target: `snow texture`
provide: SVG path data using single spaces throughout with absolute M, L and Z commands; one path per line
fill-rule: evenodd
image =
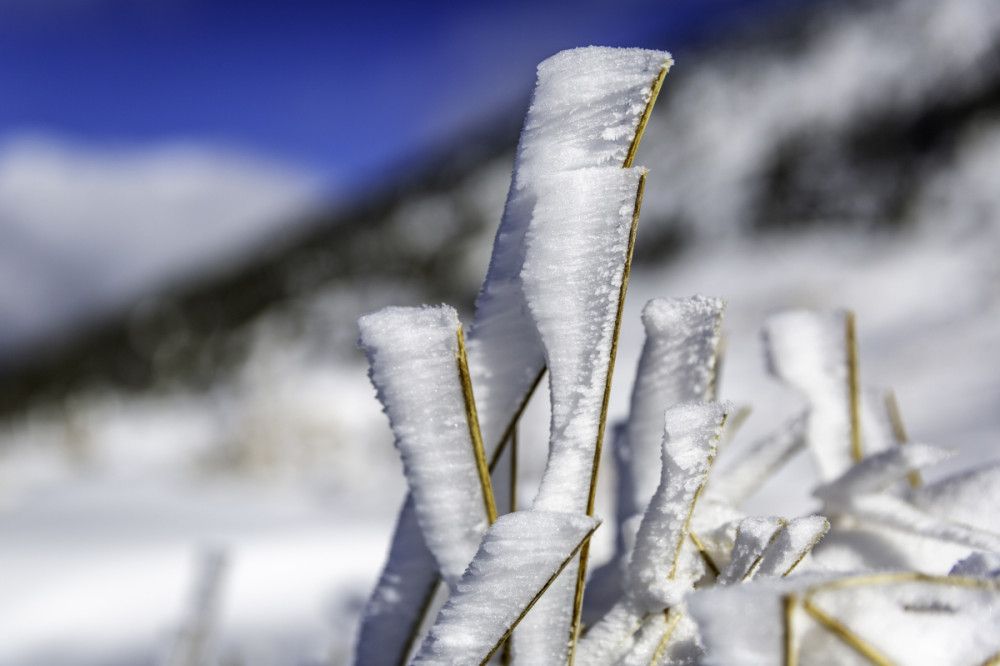
M 994 463 L 983 467 L 952 476 L 913 492 L 911 496 L 915 505 L 931 514 L 996 534 L 1000 534 L 1000 513 L 997 509 L 998 497 L 1000 493 L 1000 463 Z
M 453 589 L 474 554 L 488 521 L 472 443 L 458 368 L 458 334 L 461 326 L 454 308 L 442 306 L 434 308 L 388 308 L 360 318 L 360 343 L 365 349 L 370 363 L 370 376 L 389 419 L 414 501 L 416 517 L 423 531 L 428 547 L 438 561 L 442 577 Z
M 587 506 L 607 380 L 611 369 L 613 339 L 638 192 L 645 170 L 603 167 L 556 174 L 538 179 L 539 198 L 528 233 L 522 281 L 529 308 L 543 343 L 548 368 L 552 409 L 549 457 L 534 505 L 540 509 L 585 512 Z
M 552 174 L 594 167 L 622 167 L 636 135 L 640 119 L 650 103 L 653 83 L 672 62 L 668 53 L 656 51 L 591 47 L 562 52 L 541 63 L 532 99 L 518 145 L 508 197 L 494 244 L 489 269 L 476 303 L 476 314 L 468 335 L 468 353 L 487 455 L 491 457 L 512 418 L 518 411 L 545 367 L 544 350 L 528 315 L 519 276 L 525 256 L 525 237 L 541 195 L 537 190 L 541 180 Z
M 375 589 L 365 607 L 358 635 L 354 657 L 354 666 L 376 666 L 382 664 L 398 664 L 404 661 L 414 639 L 424 609 L 438 582 L 438 572 L 436 560 L 427 547 L 416 519 L 412 496 L 408 496 L 401 511 L 387 561 Z
M 549 374 L 551 417 L 548 459 L 533 507 L 549 511 L 589 512 L 590 491 L 603 424 L 602 413 L 612 366 L 614 337 L 639 190 L 645 170 L 602 166 L 537 177 L 538 198 L 526 238 L 527 246 L 521 279 L 530 314 L 542 340 Z M 566 642 L 552 638 L 570 635 L 578 563 L 573 563 L 528 618 L 514 645 L 520 664 L 562 662 Z
M 841 511 L 861 520 L 941 541 L 963 545 L 973 549 L 1000 553 L 1000 535 L 953 522 L 925 513 L 904 500 L 889 494 L 878 494 L 853 497 L 843 505 L 828 505 L 827 511 Z M 920 561 L 914 561 L 912 566 L 919 567 Z
M 476 555 L 455 591 L 443 607 L 413 662 L 414 665 L 437 664 L 445 666 L 477 665 L 482 663 L 593 531 L 598 527 L 600 521 L 584 515 L 527 510 L 501 516 L 487 532 Z
M 835 504 L 849 502 L 851 497 L 881 491 L 907 476 L 910 472 L 939 463 L 953 455 L 952 451 L 924 444 L 912 443 L 903 445 L 869 456 L 852 466 L 838 478 L 815 489 L 813 494 L 828 504 Z
M 706 651 L 703 663 L 707 666 L 775 666 L 786 663 L 782 658 L 784 633 L 782 594 L 802 587 L 804 583 L 784 581 L 777 583 L 769 581 L 754 581 L 742 585 L 716 586 L 700 590 L 688 596 L 687 607 L 699 627 Z
M 859 584 L 843 587 L 832 584 L 811 594 L 811 602 L 825 614 L 832 616 L 891 663 L 921 666 L 960 666 L 985 663 L 1000 650 L 1000 586 L 980 579 L 941 579 L 903 580 L 889 584 Z M 820 634 L 814 630 L 815 640 L 802 636 L 803 648 L 821 654 L 824 642 L 839 641 L 827 632 Z
M 757 516 L 746 518 L 740 522 L 729 563 L 721 573 L 718 579 L 718 585 L 728 585 L 750 579 L 755 572 L 755 568 L 760 564 L 763 553 L 774 540 L 787 522 L 781 518 Z
M 663 443 L 661 482 L 649 504 L 638 533 L 629 569 L 628 594 L 648 604 L 651 610 L 671 606 L 681 601 L 679 596 L 694 580 L 676 580 L 681 547 L 688 534 L 689 522 L 699 495 L 703 488 L 715 453 L 715 446 L 731 405 L 715 403 L 690 403 L 673 407 L 665 413 L 666 431 Z
M 847 314 L 843 311 L 821 313 L 802 310 L 792 310 L 773 315 L 765 322 L 765 337 L 769 366 L 773 374 L 801 392 L 809 402 L 808 442 L 823 480 L 830 480 L 839 476 L 852 464 L 851 451 L 851 434 L 848 379 L 848 357 L 846 341 Z
M 632 392 L 629 418 L 625 437 L 615 440 L 617 458 L 625 463 L 618 468 L 620 487 L 623 491 L 618 504 L 618 524 L 622 525 L 631 517 L 643 512 L 660 482 L 660 463 L 664 410 L 680 403 L 711 400 L 714 383 L 716 362 L 724 304 L 721 299 L 696 296 L 691 298 L 653 299 L 643 308 L 642 319 L 646 335 Z
M 624 666 L 647 666 L 660 663 L 659 661 L 653 662 L 666 636 L 667 631 L 671 630 L 676 631 L 675 613 L 653 613 L 645 620 L 634 638 L 631 648 L 623 657 L 614 663 Z
M 617 602 L 600 621 L 588 630 L 586 634 L 579 642 L 575 662 L 581 666 L 598 666 L 616 663 L 632 650 L 637 637 L 636 633 L 644 623 L 644 619 L 647 615 L 647 611 L 628 597 Z
M 764 552 L 754 576 L 759 578 L 780 577 L 788 575 L 803 559 L 827 532 L 830 528 L 830 523 L 822 516 L 813 515 L 794 519 L 786 523 Z
M 708 493 L 722 498 L 733 506 L 740 506 L 748 499 L 782 466 L 805 445 L 808 414 L 801 414 L 781 425 L 778 429 L 754 442 L 749 449 L 742 454 L 738 461 L 720 470 L 711 478 Z

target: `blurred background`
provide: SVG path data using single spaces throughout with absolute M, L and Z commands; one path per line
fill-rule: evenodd
M 1000 186 L 1000 13 L 992 0 L 659 0 L 493 3 L 356 3 L 205 0 L 0 0 L 0 664 L 341 664 L 347 662 L 359 612 L 381 566 L 405 482 L 356 342 L 356 317 L 388 304 L 451 303 L 468 323 L 506 195 L 516 141 L 539 61 L 561 49 L 592 44 L 667 49 L 676 57 L 635 162 L 649 169 L 610 414 L 623 416 L 642 338 L 637 314 L 648 298 L 701 293 L 726 297 L 728 348 L 720 393 L 755 410 L 732 447 L 744 445 L 799 408 L 796 398 L 767 378 L 757 332 L 767 313 L 782 307 L 852 308 L 858 316 L 863 382 L 896 391 L 911 438 L 957 449 L 940 474 L 1000 458 Z M 763 491 L 753 508 L 788 515 L 808 510 L 809 460 L 798 460 Z M 523 506 L 545 458 L 546 417 L 544 392 L 537 395 L 523 427 Z M 603 497 L 610 495 L 611 473 L 602 471 Z

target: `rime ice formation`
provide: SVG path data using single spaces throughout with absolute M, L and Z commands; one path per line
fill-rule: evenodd
M 629 167 L 662 78 L 673 62 L 668 52 L 590 47 L 560 53 L 538 65 L 538 77 L 519 143 L 509 193 L 494 245 L 489 269 L 476 303 L 475 317 L 468 334 L 468 356 L 486 454 L 491 461 L 501 446 L 504 435 L 545 369 L 544 349 L 528 313 L 520 276 L 525 256 L 525 237 L 540 199 L 539 178 L 594 167 Z M 398 631 L 409 633 L 413 629 L 399 625 Z
M 691 298 L 653 299 L 643 308 L 642 319 L 646 335 L 632 392 L 629 419 L 616 427 L 612 441 L 617 485 L 616 508 L 617 529 L 616 550 L 613 559 L 593 573 L 584 614 L 594 619 L 608 610 L 622 591 L 621 580 L 622 570 L 631 556 L 630 542 L 649 501 L 660 482 L 664 410 L 679 403 L 711 399 L 715 380 L 715 369 L 724 304 L 721 299 L 696 296 Z
M 437 619 L 412 663 L 443 666 L 478 665 L 486 659 L 596 528 L 600 521 L 584 515 L 527 510 L 500 517 L 485 535 L 478 551 L 458 586 L 438 615 Z
M 543 344 L 549 373 L 552 413 L 548 463 L 534 504 L 538 509 L 586 512 L 608 376 L 625 266 L 643 170 L 607 167 L 579 170 L 541 179 L 539 200 L 527 237 L 527 248 L 521 277 L 527 303 Z
M 417 518 L 429 549 L 437 559 L 442 576 L 453 587 L 468 565 L 488 524 L 483 494 L 479 479 L 458 367 L 460 322 L 454 308 L 444 306 L 436 308 L 389 308 L 362 317 L 359 323 L 361 331 L 360 343 L 369 358 L 370 376 L 390 422 L 403 463 Z
M 590 48 L 561 52 L 538 65 L 538 77 L 519 143 L 508 198 L 494 244 L 489 270 L 476 303 L 476 314 L 469 333 L 469 358 L 487 452 L 491 454 L 545 366 L 544 351 L 528 315 L 519 279 L 525 251 L 525 236 L 541 195 L 537 189 L 541 181 L 556 174 L 594 167 L 625 167 L 629 152 L 638 141 L 642 120 L 654 100 L 655 86 L 672 63 L 669 53 L 636 49 Z
M 642 514 L 660 482 L 660 462 L 665 410 L 680 403 L 711 400 L 724 304 L 721 299 L 697 296 L 692 298 L 653 299 L 645 307 L 641 316 L 646 336 L 632 393 L 630 411 L 624 437 L 616 441 L 616 460 L 623 461 L 618 470 L 620 487 L 625 492 L 619 500 L 619 525 L 638 513 Z
M 418 664 L 485 664 L 502 647 L 517 666 L 653 666 L 818 663 L 987 664 L 1000 660 L 1000 525 L 1000 466 L 988 467 L 923 486 L 918 471 L 944 460 L 946 450 L 908 441 L 892 395 L 860 384 L 852 314 L 791 311 L 770 316 L 764 329 L 771 374 L 800 393 L 808 408 L 784 422 L 766 424 L 763 438 L 722 449 L 723 429 L 732 406 L 717 400 L 716 359 L 723 305 L 719 298 L 655 299 L 643 311 L 646 336 L 627 421 L 615 428 L 615 453 L 620 477 L 614 559 L 578 589 L 594 528 L 592 493 L 644 171 L 631 166 L 630 152 L 663 66 L 663 53 L 598 49 L 564 53 L 544 63 L 519 148 L 513 181 L 486 282 L 477 305 L 470 361 L 491 459 L 546 366 L 552 403 L 548 458 L 532 509 L 503 516 L 485 534 L 484 493 L 472 455 L 465 393 L 458 377 L 458 319 L 451 308 L 389 309 L 362 319 L 362 343 L 370 355 L 371 375 L 392 424 L 411 488 L 382 578 L 367 607 L 355 658 L 358 666 L 404 662 L 439 572 L 449 583 L 448 597 L 413 661 Z M 808 446 L 819 469 L 821 516 L 748 516 L 739 509 L 790 458 Z M 578 592 L 600 597 L 584 635 L 577 632 Z M 717 473 L 710 473 L 717 454 L 734 458 Z
M 772 517 L 755 516 L 744 519 L 739 524 L 729 563 L 717 579 L 718 584 L 727 585 L 746 580 L 750 578 L 760 563 L 765 549 L 772 543 L 786 523 L 783 519 Z
M 704 487 L 729 406 L 715 403 L 686 403 L 672 408 L 665 413 L 665 433 L 662 439 L 662 457 L 660 483 L 649 503 L 639 529 L 625 579 L 624 596 L 588 633 L 581 642 L 578 657 L 582 666 L 614 663 L 629 653 L 638 637 L 635 633 L 649 615 L 659 613 L 681 603 L 683 596 L 702 572 L 683 565 L 682 547 L 688 537 L 691 519 L 698 497 Z
M 663 443 L 663 465 L 660 484 L 649 504 L 638 533 L 629 569 L 629 592 L 662 607 L 668 607 L 679 602 L 678 593 L 693 583 L 680 568 L 681 552 L 689 533 L 690 521 L 698 498 L 704 488 L 715 452 L 716 445 L 731 405 L 715 403 L 689 403 L 672 408 L 665 414 L 666 432 Z
M 754 574 L 755 578 L 783 577 L 788 575 L 797 566 L 828 531 L 831 525 L 825 517 L 813 515 L 792 519 L 785 524 L 765 550 Z
M 427 547 L 415 517 L 412 496 L 408 496 L 399 517 L 398 524 L 385 567 L 373 593 L 365 608 L 358 637 L 354 659 L 356 664 L 394 664 L 407 654 L 417 635 L 407 628 L 419 626 L 422 611 L 437 585 L 438 577 L 436 560 Z

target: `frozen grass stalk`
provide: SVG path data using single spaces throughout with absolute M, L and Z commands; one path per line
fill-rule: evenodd
M 943 449 L 908 441 L 895 400 L 861 383 L 858 337 L 853 312 L 777 312 L 764 323 L 767 369 L 801 398 L 754 443 L 742 442 L 736 427 L 750 412 L 719 400 L 723 300 L 701 296 L 651 300 L 642 313 L 646 336 L 627 418 L 613 429 L 617 477 L 614 556 L 588 577 L 589 540 L 600 521 L 594 516 L 597 479 L 641 200 L 648 175 L 632 162 L 671 57 L 654 51 L 590 48 L 561 53 L 542 63 L 518 148 L 505 209 L 467 340 L 453 308 L 391 308 L 361 318 L 361 342 L 399 450 L 410 490 L 398 522 L 385 570 L 366 608 L 354 660 L 358 666 L 406 663 L 415 638 L 421 641 L 411 663 L 613 666 L 804 664 L 825 657 L 856 663 L 958 665 L 995 663 L 1000 649 L 1000 538 L 995 517 L 1000 500 L 1000 465 L 919 486 L 917 472 L 946 458 Z M 821 479 L 814 491 L 823 515 L 748 516 L 743 504 L 793 457 L 806 448 L 811 453 Z M 532 507 L 518 509 L 517 419 L 547 371 L 552 411 L 547 462 Z M 510 513 L 498 517 L 490 473 L 506 445 L 510 445 Z M 426 635 L 416 636 L 437 579 L 445 580 L 447 599 Z M 580 631 L 585 603 L 590 627 Z

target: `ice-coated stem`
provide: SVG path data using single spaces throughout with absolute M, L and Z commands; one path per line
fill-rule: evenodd
M 490 507 L 496 510 L 478 436 L 475 407 L 468 382 L 463 382 L 461 330 L 457 314 L 453 308 L 442 306 L 434 308 L 388 308 L 360 318 L 361 344 L 369 358 L 370 376 L 389 419 L 414 502 L 415 513 L 428 547 L 437 559 L 442 576 L 452 589 L 475 552 L 482 534 L 490 522 Z
M 848 386 L 850 406 L 850 424 L 852 461 L 859 462 L 864 456 L 862 441 L 860 410 L 860 392 L 859 363 L 854 312 L 848 311 L 845 315 L 845 335 L 847 354 L 848 378 Z
M 529 510 L 506 515 L 498 519 L 488 531 L 456 590 L 442 609 L 413 662 L 414 666 L 431 664 L 445 666 L 487 664 L 520 621 L 558 576 L 599 524 L 598 520 L 582 515 Z
M 884 398 L 885 407 L 887 416 L 890 422 L 894 439 L 898 445 L 903 445 L 909 442 L 909 438 L 904 424 L 895 394 L 891 389 L 885 393 Z M 923 486 L 923 481 L 922 476 L 918 470 L 912 470 L 908 476 L 908 482 L 912 488 L 919 488 Z
M 497 518 L 497 509 L 490 476 L 490 471 L 486 460 L 468 364 L 465 344 L 461 326 L 456 332 L 458 351 L 457 357 L 459 374 L 466 413 L 466 419 L 468 426 L 485 507 L 489 523 L 492 524 Z

